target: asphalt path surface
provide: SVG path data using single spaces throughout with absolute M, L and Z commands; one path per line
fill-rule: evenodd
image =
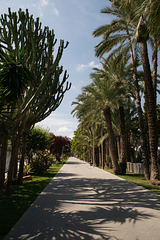
M 68 240 L 76 240 L 83 239 L 87 240 L 96 239 L 125 240 L 160 240 L 160 196 L 134 184 L 128 182 L 116 176 L 98 168 L 92 166 L 78 159 L 71 157 L 47 186 L 6 237 L 5 240 L 16 240 L 21 239 L 34 240 L 57 240 L 61 239 Z

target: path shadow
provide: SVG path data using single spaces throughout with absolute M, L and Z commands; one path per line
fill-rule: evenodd
M 77 161 L 73 159 L 74 160 L 66 162 L 67 165 L 80 165 L 85 163 L 80 161 L 78 163 Z
M 119 239 L 110 234 L 111 231 L 116 233 L 116 224 L 123 225 L 126 221 L 130 222 L 134 225 L 137 221 L 141 221 L 155 217 L 154 214 L 148 213 L 142 210 L 136 210 L 140 208 L 143 209 L 149 208 L 148 209 L 160 210 L 160 197 L 140 187 L 118 179 L 108 179 L 110 180 L 94 178 L 95 179 L 87 178 L 76 178 L 76 174 L 63 172 L 49 184 L 31 207 L 30 211 L 26 212 L 25 217 L 21 219 L 16 227 L 18 228 L 18 236 L 16 232 L 11 233 L 12 238 L 7 238 L 4 240 L 11 239 L 25 239 L 29 240 L 34 239 L 40 240 L 57 239 L 55 240 L 64 239 L 74 240 L 84 239 L 88 240 L 95 239 Z M 112 228 L 109 223 L 113 223 Z M 32 218 L 30 214 L 32 211 Z

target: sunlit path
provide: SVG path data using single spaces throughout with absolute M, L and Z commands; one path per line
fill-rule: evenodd
M 88 239 L 137 240 L 160 240 L 160 197 L 151 192 L 119 178 L 98 168 L 89 165 L 89 164 L 72 157 L 68 161 L 61 169 L 56 176 L 44 190 L 4 240 L 13 239 L 25 239 L 29 240 L 34 239 L 52 240 L 65 239 L 83 239 L 90 240 Z

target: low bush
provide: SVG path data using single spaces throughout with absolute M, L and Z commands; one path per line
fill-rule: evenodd
M 26 164 L 24 167 L 24 175 L 28 175 L 31 174 L 32 170 L 31 164 Z
M 41 152 L 41 151 L 37 152 L 33 155 L 33 156 L 31 160 L 30 166 L 31 164 L 32 172 L 36 175 L 41 175 L 50 167 L 53 162 L 53 156 L 47 152 L 45 151 Z

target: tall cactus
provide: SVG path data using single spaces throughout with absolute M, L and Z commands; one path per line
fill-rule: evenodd
M 43 29 L 38 17 L 35 21 L 26 9 L 25 12 L 19 9 L 18 13 L 14 12 L 13 13 L 9 7 L 8 14 L 1 15 L 0 22 L 0 41 L 4 42 L 8 50 L 8 54 L 12 56 L 17 62 L 22 63 L 27 67 L 32 74 L 33 78 L 27 85 L 23 92 L 16 102 L 16 109 L 14 105 L 14 113 L 10 117 L 15 121 L 12 121 L 12 132 L 17 134 L 17 132 L 22 133 L 28 131 L 32 125 L 44 119 L 59 106 L 64 96 L 65 92 L 69 90 L 71 85 L 67 81 L 68 76 L 66 70 L 63 75 L 63 67 L 59 65 L 62 57 L 63 51 L 67 46 L 68 42 L 65 44 L 61 39 L 56 56 L 54 54 L 55 47 L 57 40 L 55 37 L 54 30 L 49 30 L 48 26 Z M 9 192 L 11 183 L 13 170 L 15 161 L 15 158 L 11 158 L 10 167 L 8 175 L 8 182 L 7 187 Z M 13 140 L 16 136 L 12 136 Z M 13 153 L 14 149 L 12 149 Z M 24 133 L 23 138 L 24 140 Z

